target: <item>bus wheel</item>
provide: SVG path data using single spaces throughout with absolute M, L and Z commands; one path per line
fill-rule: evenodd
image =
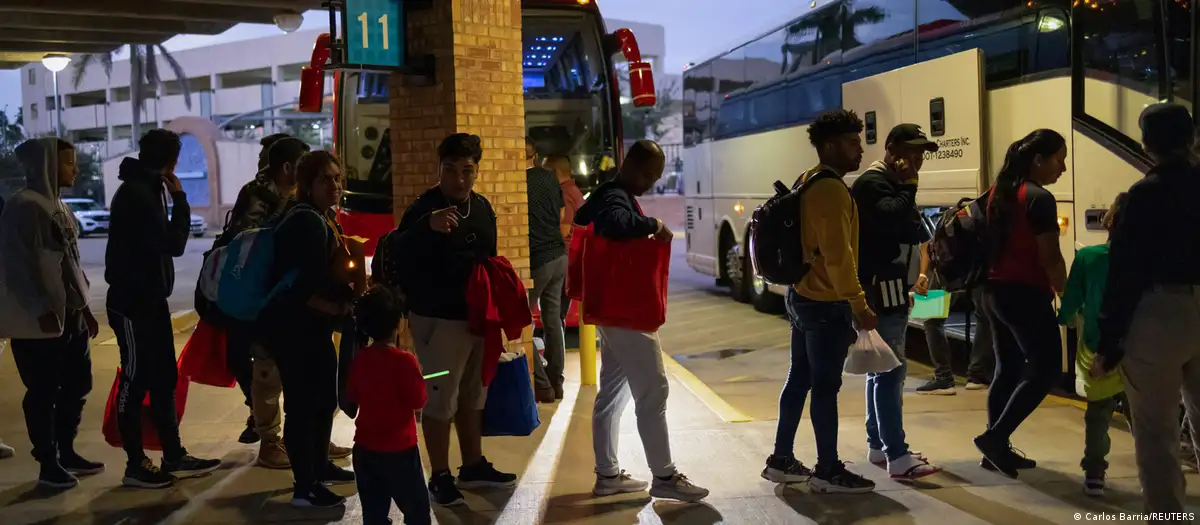
M 749 294 L 750 284 L 746 278 L 751 275 L 745 271 L 750 259 L 742 257 L 740 246 L 734 242 L 730 242 L 724 256 L 725 260 L 725 266 L 731 291 L 731 297 L 736 301 L 745 303 L 749 302 L 750 298 Z
M 751 303 L 755 309 L 760 312 L 772 314 L 782 313 L 784 309 L 783 298 L 768 290 L 767 283 L 754 273 L 752 259 L 748 256 L 744 258 L 742 275 L 746 277 L 744 278 L 747 302 Z

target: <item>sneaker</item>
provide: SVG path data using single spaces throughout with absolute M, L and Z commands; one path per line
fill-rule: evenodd
M 291 465 L 289 456 L 282 442 L 278 441 L 273 442 L 263 441 L 262 440 L 256 462 L 258 466 L 269 469 L 289 469 Z
M 927 460 L 915 453 L 909 453 L 887 463 L 888 472 L 890 477 L 894 479 L 903 479 L 914 480 L 940 472 L 941 468 L 929 464 Z
M 331 442 L 329 446 L 328 454 L 328 458 L 332 460 L 345 459 L 351 456 L 353 451 L 352 448 L 339 446 Z
M 844 463 L 838 462 L 833 468 L 816 470 L 809 482 L 809 486 L 814 492 L 821 493 L 859 494 L 875 491 L 875 482 L 848 470 Z
M 766 460 L 766 466 L 762 472 L 761 477 L 769 481 L 776 483 L 796 483 L 808 481 L 812 475 L 812 471 L 793 457 L 783 457 L 772 455 Z
M 869 463 L 879 466 L 885 466 L 888 462 L 886 454 L 883 450 L 879 449 L 869 448 L 868 459 Z M 927 462 L 927 458 L 921 453 L 917 451 L 910 450 L 909 454 L 918 460 Z
M 956 395 L 954 381 L 949 379 L 939 379 L 935 378 L 930 380 L 925 384 L 916 389 L 916 394 L 927 395 Z
M 602 476 L 598 475 L 593 490 L 594 495 L 600 497 L 609 496 L 617 494 L 632 493 L 645 491 L 649 487 L 649 483 L 644 481 L 635 479 L 622 470 L 618 475 L 610 477 Z
M 184 479 L 198 477 L 208 474 L 216 470 L 221 464 L 221 460 L 215 459 L 200 459 L 186 454 L 181 458 L 174 461 L 168 461 L 164 459 L 162 466 L 162 470 L 178 479 Z
M 65 470 L 77 476 L 86 476 L 98 474 L 105 471 L 105 466 L 103 463 L 90 461 L 80 456 L 76 453 L 68 453 L 66 454 L 60 454 L 59 463 Z
M 971 380 L 969 380 L 964 388 L 969 391 L 975 391 L 986 390 L 990 387 L 987 383 Z
M 1084 488 L 1084 493 L 1089 496 L 1094 497 L 1103 497 L 1105 494 L 1105 473 L 1102 472 L 1098 473 L 1088 473 L 1085 475 Z
M 309 507 L 326 508 L 344 505 L 346 500 L 345 498 L 334 493 L 321 484 L 317 483 L 310 486 L 305 489 L 295 488 L 291 505 L 299 508 Z
M 655 477 L 649 492 L 652 498 L 669 499 L 686 502 L 695 502 L 703 499 L 709 495 L 709 490 L 698 486 L 693 483 L 683 474 L 677 473 L 666 479 Z
M 15 450 L 10 446 L 0 441 L 0 459 L 5 459 L 10 458 L 15 456 Z
M 436 504 L 442 506 L 455 506 L 464 504 L 465 501 L 462 494 L 456 486 L 454 476 L 448 471 L 443 471 L 432 474 L 428 484 L 428 489 L 431 501 Z
M 1014 448 L 1010 443 L 1007 456 L 1010 463 L 1011 461 L 1017 470 L 1026 470 L 1036 468 L 1037 464 L 1035 460 L 1025 457 L 1024 453 L 1018 449 Z M 980 459 L 980 466 L 986 470 L 993 471 L 997 470 L 995 466 L 985 457 Z
M 154 489 L 167 488 L 172 486 L 175 479 L 172 475 L 159 469 L 155 466 L 151 460 L 144 458 L 141 463 L 136 466 L 127 466 L 122 483 L 126 486 L 138 488 Z
M 994 470 L 1002 473 L 1011 478 L 1017 478 L 1018 474 L 1016 455 L 1012 452 L 1007 443 L 997 440 L 986 434 L 978 435 L 973 441 L 976 447 L 984 455 L 984 460 L 992 466 Z M 981 461 L 981 466 L 987 467 Z
M 255 423 L 252 415 L 247 420 L 246 427 L 238 438 L 238 442 L 244 444 L 253 444 L 260 441 L 260 437 L 256 430 Z
M 498 472 L 486 458 L 481 458 L 477 465 L 460 467 L 460 471 L 457 483 L 457 488 L 468 490 L 483 488 L 510 488 L 516 485 L 517 476 L 513 474 Z
M 355 483 L 356 479 L 354 472 L 340 467 L 329 461 L 321 470 L 318 475 L 318 480 L 325 485 L 334 485 Z
M 41 466 L 37 485 L 58 490 L 64 490 L 73 488 L 78 485 L 79 481 L 76 476 L 67 471 L 63 466 L 56 462 L 52 462 Z

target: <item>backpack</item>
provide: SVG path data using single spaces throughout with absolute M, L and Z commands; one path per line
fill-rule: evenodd
M 374 283 L 390 287 L 394 293 L 400 289 L 399 277 L 401 272 L 399 264 L 398 251 L 399 239 L 401 234 L 395 230 L 384 235 L 377 243 L 374 256 L 371 262 L 371 278 Z
M 297 272 L 293 270 L 284 275 L 279 282 L 269 282 L 276 253 L 274 235 L 280 226 L 290 218 L 300 213 L 319 214 L 313 207 L 299 205 L 288 212 L 276 223 L 243 231 L 223 246 L 215 246 L 204 260 L 198 284 L 198 293 L 211 303 L 223 314 L 240 321 L 254 321 L 269 302 L 282 291 L 288 288 L 296 278 Z
M 750 223 L 749 250 L 754 272 L 768 283 L 789 286 L 799 283 L 812 267 L 812 259 L 805 260 L 802 243 L 802 231 L 800 221 L 802 195 L 814 182 L 827 178 L 836 178 L 835 174 L 827 170 L 822 170 L 803 182 L 799 181 L 789 190 L 780 180 L 774 183 L 776 194 L 755 210 Z
M 929 249 L 930 264 L 938 276 L 942 287 L 948 292 L 966 291 L 980 284 L 986 280 L 989 267 L 988 260 L 986 205 L 989 194 L 985 194 L 975 199 L 963 198 L 958 204 L 944 212 L 936 223 Z

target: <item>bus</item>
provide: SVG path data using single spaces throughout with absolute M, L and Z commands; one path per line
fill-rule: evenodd
M 620 91 L 615 55 L 621 52 L 627 63 L 633 105 L 654 106 L 656 100 L 650 64 L 642 61 L 636 37 L 627 28 L 608 33 L 595 0 L 522 0 L 523 75 L 526 135 L 533 139 L 540 154 L 565 154 L 571 158 L 577 182 L 584 194 L 599 183 L 612 163 L 622 158 Z M 340 220 L 346 234 L 366 238 L 365 256 L 373 256 L 377 240 L 396 226 L 393 200 L 391 134 L 389 112 L 388 73 L 348 70 L 334 72 L 333 123 L 334 150 L 344 164 L 345 184 Z M 299 109 L 316 113 L 321 110 L 325 66 L 330 56 L 330 35 L 319 35 L 310 66 L 304 67 Z M 576 310 L 572 304 L 567 325 L 577 325 Z
M 1116 195 L 1141 178 L 1151 161 L 1139 145 L 1138 118 L 1145 105 L 1170 100 L 1190 107 L 1197 88 L 1192 76 L 1197 55 L 1193 38 L 1196 9 L 1190 0 L 828 0 L 812 3 L 804 14 L 719 56 L 690 67 L 684 73 L 684 120 L 686 180 L 686 236 L 688 265 L 731 289 L 731 297 L 765 312 L 780 312 L 786 289 L 766 284 L 753 273 L 746 248 L 750 215 L 773 194 L 773 181 L 789 184 L 818 161 L 806 133 L 806 125 L 825 110 L 851 108 L 865 121 L 863 169 L 884 155 L 884 137 L 895 124 L 918 123 L 941 147 L 937 153 L 927 154 L 916 200 L 930 217 L 963 198 L 976 198 L 991 185 L 1010 144 L 1036 128 L 1053 128 L 1069 140 L 1068 172 L 1049 188 L 1057 200 L 1063 254 L 1070 265 L 1076 248 L 1107 241 L 1101 218 Z

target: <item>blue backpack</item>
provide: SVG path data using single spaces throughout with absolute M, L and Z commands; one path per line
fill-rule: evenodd
M 284 215 L 278 222 L 259 228 L 249 229 L 240 233 L 226 245 L 214 249 L 204 261 L 198 284 L 200 293 L 226 315 L 241 321 L 255 321 L 269 302 L 281 292 L 291 286 L 297 276 L 297 270 L 288 271 L 276 282 L 271 282 L 271 272 L 276 254 L 274 234 L 280 226 L 290 218 L 300 213 L 320 214 L 310 206 L 298 205 Z

